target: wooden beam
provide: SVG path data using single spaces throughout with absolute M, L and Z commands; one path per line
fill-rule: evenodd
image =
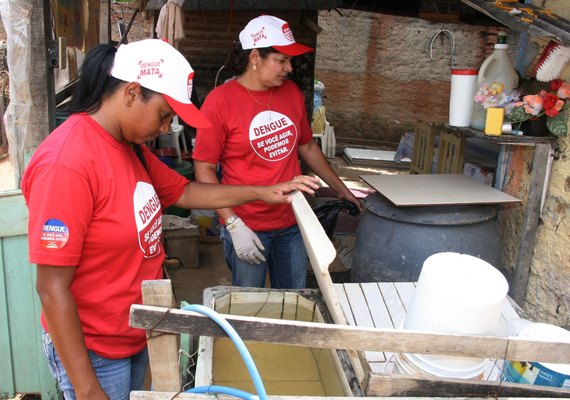
M 510 28 L 522 32 L 528 32 L 531 36 L 544 37 L 542 36 L 552 37 L 565 46 L 570 46 L 570 22 L 562 18 L 550 18 L 547 14 L 542 13 L 542 9 L 529 4 L 525 4 L 509 3 L 509 6 L 516 8 L 524 8 L 531 9 L 536 16 L 536 18 L 524 12 L 517 14 L 511 13 L 507 10 L 497 7 L 494 1 L 478 0 L 460 0 L 464 3 Z M 533 22 L 526 22 L 520 18 L 523 16 Z
M 306 10 L 333 9 L 337 7 L 337 0 L 289 0 L 285 1 L 279 0 L 268 0 L 264 1 L 254 0 L 243 0 L 239 1 L 225 0 L 185 0 L 183 7 L 184 10 L 195 11 L 211 11 L 230 10 L 234 11 L 255 10 Z M 145 10 L 159 10 L 166 2 L 166 0 L 149 0 L 145 6 Z
M 534 151 L 534 155 L 531 178 L 526 207 L 524 215 L 523 228 L 518 250 L 512 286 L 510 295 L 517 304 L 523 305 L 531 268 L 533 254 L 536 241 L 537 230 L 541 209 L 542 194 L 548 171 L 548 160 L 550 152 L 550 144 L 537 144 Z
M 514 337 L 502 337 L 433 333 L 408 330 L 371 328 L 353 326 L 228 315 L 221 314 L 236 330 L 242 339 L 264 342 L 323 348 L 399 352 L 429 354 L 443 354 L 455 356 L 550 362 L 557 363 L 570 363 L 570 343 L 543 342 L 524 340 Z M 225 333 L 215 322 L 202 315 L 188 311 L 135 304 L 131 306 L 130 325 L 135 328 L 148 329 L 152 327 L 154 331 L 173 333 L 189 333 L 193 335 L 224 337 Z
M 167 392 L 131 391 L 130 396 L 130 400 L 161 400 L 184 399 L 203 400 L 208 399 L 212 399 L 212 395 L 204 395 L 187 393 Z M 407 395 L 402 397 L 398 396 L 390 397 L 386 397 L 368 396 L 364 398 L 360 397 L 338 397 L 300 396 L 268 396 L 268 400 L 343 400 L 352 399 L 375 400 L 423 400 L 413 395 Z M 463 396 L 452 397 L 455 399 L 474 400 L 489 400 L 489 397 L 496 399 L 502 399 L 505 397 L 495 397 L 494 392 L 488 395 L 478 396 L 472 396 L 467 393 Z M 235 397 L 227 395 L 216 395 L 216 399 L 221 400 L 235 400 Z M 554 396 L 544 396 L 550 398 Z
M 179 336 L 174 334 L 164 335 L 159 335 L 155 332 L 150 330 L 154 325 L 146 326 L 147 334 L 149 356 L 153 389 L 160 391 L 178 391 L 181 386 L 178 362 Z M 174 298 L 170 280 L 147 280 L 142 282 L 142 295 L 144 303 L 169 308 L 174 305 Z
M 450 397 L 466 396 L 497 397 L 556 397 L 570 397 L 570 391 L 565 389 L 543 386 L 493 381 L 460 379 L 392 374 L 374 374 L 370 374 L 370 376 L 365 393 L 367 399 L 371 396 L 405 396 Z

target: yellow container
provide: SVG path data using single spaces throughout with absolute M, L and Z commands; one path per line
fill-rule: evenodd
M 502 108 L 488 108 L 487 111 L 486 122 L 485 126 L 484 133 L 488 135 L 497 136 L 501 135 L 504 118 L 505 114 L 505 110 Z

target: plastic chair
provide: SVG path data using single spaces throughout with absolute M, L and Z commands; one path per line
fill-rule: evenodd
M 419 119 L 416 124 L 413 147 L 412 159 L 410 167 L 410 174 L 427 174 L 431 173 L 435 142 L 435 128 L 430 124 Z
M 457 174 L 463 172 L 464 153 L 465 141 L 462 137 L 449 131 L 441 131 L 439 145 L 438 159 L 436 173 L 439 174 Z
M 180 146 L 180 140 L 182 143 L 182 149 L 184 153 L 188 153 L 188 151 L 184 133 L 184 126 L 178 124 L 178 117 L 176 116 L 173 121 L 171 125 L 171 131 L 168 133 L 171 135 L 174 147 L 176 151 L 179 163 L 182 159 L 182 154 Z
M 160 136 L 157 143 L 154 141 L 148 144 L 150 148 L 158 148 L 171 147 L 175 149 L 178 161 L 179 164 L 182 159 L 182 154 L 188 152 L 187 145 L 184 134 L 184 126 L 180 125 L 177 116 L 175 116 L 171 125 L 170 131 L 165 134 Z M 181 149 L 180 142 L 182 142 L 182 147 Z

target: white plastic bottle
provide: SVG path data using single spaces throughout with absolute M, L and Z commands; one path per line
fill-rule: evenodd
M 514 67 L 507 50 L 509 45 L 506 42 L 506 34 L 503 32 L 499 32 L 493 53 L 484 61 L 479 70 L 476 86 L 476 93 L 482 86 L 491 84 L 494 82 L 502 83 L 504 86 L 504 92 L 507 97 L 512 91 L 518 87 L 519 77 Z M 470 126 L 474 129 L 483 130 L 485 125 L 486 115 L 486 111 L 482 105 L 473 101 L 473 109 Z

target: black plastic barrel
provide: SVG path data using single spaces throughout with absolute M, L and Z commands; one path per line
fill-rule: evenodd
M 421 206 L 411 207 L 396 207 L 379 194 L 375 193 L 365 197 L 364 203 L 366 208 L 360 219 L 356 235 L 356 243 L 353 255 L 351 274 L 351 282 L 384 282 L 417 281 L 424 261 L 432 254 L 449 251 L 472 255 L 482 259 L 499 268 L 500 256 L 500 242 L 497 230 L 496 220 L 497 210 L 496 205 Z

